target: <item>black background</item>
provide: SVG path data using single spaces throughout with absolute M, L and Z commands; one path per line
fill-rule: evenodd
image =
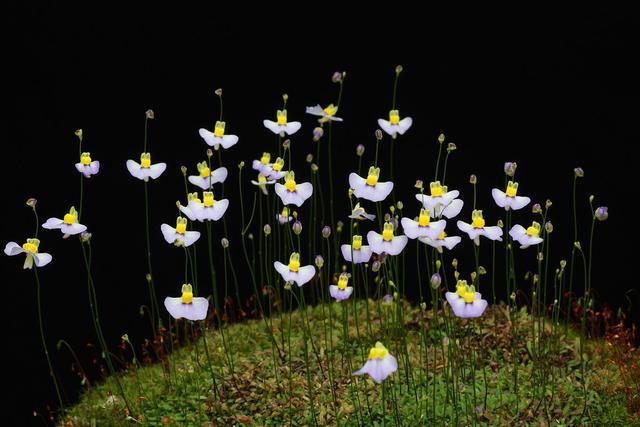
M 430 181 L 440 131 L 459 146 L 449 165 L 449 186 L 461 190 L 466 205 L 460 218 L 469 221 L 471 189 L 467 177 L 474 172 L 479 178 L 479 202 L 490 224 L 503 216 L 490 197 L 490 188 L 503 185 L 502 163 L 517 160 L 520 192 L 543 204 L 546 197 L 555 202 L 550 215 L 555 227 L 552 266 L 570 253 L 570 189 L 575 165 L 587 172 L 579 187 L 580 231 L 588 227 L 587 196 L 595 193 L 595 205 L 609 205 L 611 218 L 596 228 L 594 283 L 599 300 L 626 307 L 625 291 L 635 288 L 633 259 L 636 221 L 629 206 L 637 196 L 634 147 L 638 139 L 637 23 L 627 11 L 576 10 L 564 14 L 556 10 L 501 11 L 413 11 L 406 6 L 387 4 L 378 16 L 348 15 L 334 2 L 294 17 L 247 8 L 242 13 L 216 9 L 205 11 L 153 6 L 141 10 L 24 5 L 13 7 L 4 19 L 4 99 L 10 114 L 3 116 L 2 136 L 0 241 L 22 241 L 33 233 L 32 214 L 23 202 L 36 196 L 41 219 L 62 215 L 78 199 L 77 144 L 73 130 L 84 129 L 84 149 L 101 162 L 100 174 L 86 181 L 83 221 L 93 232 L 97 285 L 107 338 L 113 346 L 125 331 L 139 342 L 148 333 L 137 309 L 146 301 L 142 184 L 127 173 L 124 163 L 129 157 L 137 160 L 142 149 L 144 110 L 151 108 L 157 113 L 149 134 L 153 161 L 167 161 L 169 170 L 151 185 L 152 235 L 155 273 L 159 295 L 178 294 L 183 255 L 163 241 L 158 224 L 175 221 L 175 200 L 184 199 L 180 165 L 193 169 L 207 148 L 196 132 L 199 127 L 212 128 L 219 111 L 214 89 L 223 88 L 228 133 L 240 135 L 240 143 L 223 154 L 230 173 L 225 190 L 231 201 L 228 213 L 231 245 L 238 242 L 237 162 L 250 160 L 275 147 L 275 138 L 260 124 L 264 118 L 273 119 L 283 92 L 289 93 L 289 120 L 301 120 L 304 128 L 291 139 L 300 182 L 309 178 L 303 155 L 316 151 L 310 137 L 316 120 L 304 113 L 304 106 L 334 102 L 338 88 L 329 81 L 334 70 L 347 70 L 343 105 L 338 115 L 346 120 L 336 127 L 335 186 L 346 192 L 348 173 L 355 169 L 355 146 L 366 145 L 365 164 L 372 162 L 376 119 L 388 115 L 395 65 L 404 64 L 397 101 L 402 115 L 413 115 L 415 125 L 397 145 L 396 195 L 414 216 L 413 184 L 418 178 Z M 11 423 L 20 424 L 54 400 L 38 338 L 33 274 L 22 270 L 22 260 L 1 256 L 0 272 L 4 301 L 4 371 Z M 75 239 L 62 240 L 57 232 L 41 231 L 41 251 L 53 253 L 54 261 L 41 271 L 47 336 L 53 357 L 70 399 L 80 386 L 69 372 L 71 358 L 55 349 L 56 340 L 66 338 L 86 362 L 96 353 L 84 346 L 95 339 L 89 320 L 80 250 Z M 471 245 L 465 240 L 454 254 L 471 270 Z M 532 220 L 528 207 L 514 217 L 523 224 Z M 336 202 L 343 217 L 346 197 Z M 219 224 L 215 225 L 216 241 L 223 235 Z M 629 295 L 637 306 L 637 293 Z

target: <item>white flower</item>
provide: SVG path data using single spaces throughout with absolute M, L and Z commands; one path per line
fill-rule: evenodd
M 423 207 L 428 210 L 433 218 L 439 217 L 443 216 L 447 218 L 453 218 L 459 214 L 464 204 L 462 200 L 458 199 L 459 191 L 456 190 L 448 191 L 448 187 L 441 185 L 439 181 L 430 182 L 430 195 L 416 194 L 416 199 L 423 204 Z
M 480 317 L 488 305 L 487 301 L 481 298 L 481 294 L 475 291 L 474 286 L 468 286 L 466 280 L 459 280 L 456 287 L 456 292 L 446 292 L 445 296 L 455 315 L 461 318 L 475 318 Z
M 188 177 L 188 181 L 192 184 L 204 190 L 210 189 L 212 185 L 216 183 L 222 183 L 226 180 L 228 173 L 227 169 L 224 166 L 211 171 L 207 162 L 205 161 L 197 164 L 197 169 L 200 175 L 192 175 Z
M 311 107 L 306 107 L 306 113 L 311 115 L 320 116 L 318 120 L 321 124 L 329 121 L 337 121 L 341 122 L 343 119 L 335 116 L 338 110 L 338 107 L 331 104 L 327 107 L 323 109 L 319 103 L 315 106 Z
M 511 209 L 516 210 L 520 209 L 524 207 L 529 204 L 531 200 L 529 197 L 525 197 L 517 196 L 518 184 L 517 182 L 509 181 L 505 192 L 502 191 L 496 188 L 492 189 L 492 195 L 497 205 L 507 210 Z
M 306 183 L 296 184 L 294 171 L 288 171 L 285 175 L 285 183 L 284 185 L 277 183 L 275 185 L 275 192 L 280 198 L 283 204 L 286 205 L 293 204 L 299 207 L 313 194 L 313 187 L 311 183 Z
M 457 225 L 460 230 L 468 234 L 470 238 L 474 241 L 476 245 L 480 245 L 479 237 L 484 236 L 492 240 L 502 241 L 501 237 L 503 233 L 501 228 L 497 226 L 485 226 L 485 222 L 481 210 L 474 210 L 472 213 L 472 223 L 470 224 L 461 221 L 457 221 Z
M 293 217 L 289 215 L 289 208 L 286 206 L 284 206 L 282 212 L 283 213 L 276 214 L 276 218 L 280 224 L 281 225 L 282 225 L 291 221 L 292 221 Z
M 213 192 L 206 192 L 206 191 L 201 194 L 203 194 L 202 209 L 200 210 L 200 214 L 199 221 L 211 220 L 216 221 L 220 219 L 224 214 L 228 207 L 229 203 L 228 199 L 222 199 L 217 202 L 214 198 Z
M 92 161 L 91 157 L 89 152 L 82 152 L 80 158 L 80 162 L 75 164 L 76 169 L 81 173 L 87 178 L 89 178 L 93 175 L 98 174 L 100 166 L 100 161 Z
M 218 150 L 221 145 L 225 149 L 229 148 L 237 143 L 239 138 L 235 135 L 225 135 L 225 129 L 226 123 L 221 121 L 216 121 L 214 132 L 211 132 L 203 128 L 199 128 L 199 134 L 209 146 L 213 146 L 215 150 Z
M 286 135 L 291 135 L 297 132 L 301 127 L 301 123 L 296 121 L 290 122 L 287 121 L 287 109 L 277 110 L 277 120 L 276 122 L 269 120 L 264 120 L 263 123 L 265 127 L 273 132 L 273 133 L 278 134 L 283 137 Z
M 183 284 L 181 297 L 174 298 L 170 297 L 166 297 L 164 303 L 166 310 L 176 319 L 185 318 L 194 321 L 202 320 L 206 319 L 208 308 L 208 299 L 201 297 L 194 297 L 191 284 Z
M 49 218 L 46 222 L 42 224 L 42 227 L 46 229 L 60 229 L 63 234 L 63 238 L 67 238 L 71 235 L 79 234 L 86 231 L 87 227 L 83 225 L 78 223 L 78 214 L 74 207 L 72 207 L 67 214 L 65 214 L 63 219 L 55 218 L 56 217 Z
M 300 287 L 311 280 L 315 274 L 315 269 L 313 265 L 300 266 L 300 254 L 293 252 L 290 257 L 289 264 L 286 265 L 278 261 L 274 261 L 274 268 L 282 277 L 285 282 L 295 282 Z
M 393 182 L 378 182 L 380 171 L 378 167 L 371 166 L 366 179 L 361 177 L 355 173 L 351 173 L 349 176 L 349 182 L 350 186 L 353 190 L 353 193 L 356 197 L 361 198 L 374 202 L 382 201 L 390 194 L 394 186 Z
M 262 191 L 264 195 L 268 195 L 268 191 L 266 186 L 269 185 L 275 184 L 277 182 L 274 180 L 270 180 L 265 176 L 261 173 L 259 173 L 258 176 L 258 180 L 251 180 L 251 184 L 258 186 Z
M 174 228 L 165 223 L 161 225 L 161 230 L 166 241 L 171 244 L 175 244 L 177 246 L 189 246 L 196 242 L 200 237 L 200 232 L 196 231 L 186 231 L 187 219 L 182 217 L 178 217 L 176 223 L 176 228 Z
M 448 237 L 446 233 L 443 230 L 436 239 L 432 239 L 428 237 L 419 237 L 418 240 L 423 243 L 427 244 L 432 247 L 436 248 L 441 254 L 443 246 L 450 250 L 457 245 L 461 241 L 461 237 L 457 236 L 452 236 Z
M 21 246 L 14 242 L 7 243 L 4 250 L 4 253 L 9 256 L 14 256 L 23 253 L 27 255 L 23 266 L 24 269 L 32 269 L 34 262 L 37 267 L 42 267 L 51 262 L 52 256 L 47 253 L 39 253 L 38 250 L 40 242 L 36 237 L 29 239 Z
M 533 221 L 531 226 L 526 229 L 522 226 L 517 224 L 513 226 L 509 232 L 514 241 L 518 241 L 522 250 L 532 245 L 537 245 L 543 242 L 543 239 L 539 237 L 541 228 L 540 224 L 534 221 Z
M 259 171 L 259 172 L 270 180 L 279 180 L 285 176 L 285 172 L 282 170 L 284 166 L 284 160 L 280 157 L 276 158 L 275 163 L 268 163 L 263 163 L 265 156 L 264 154 L 268 154 L 269 153 L 264 153 L 259 163 L 255 163 L 259 161 L 254 160 L 253 164 L 253 168 Z
M 270 160 L 272 155 L 268 152 L 264 152 L 259 160 L 254 159 L 252 163 L 252 168 L 258 172 L 262 172 L 263 167 L 271 165 Z
M 188 202 L 187 206 L 179 205 L 179 210 L 183 213 L 192 221 L 199 220 L 201 217 L 201 212 L 203 208 L 203 204 L 199 198 L 197 191 L 192 193 L 188 193 L 187 198 Z
M 400 220 L 403 227 L 403 231 L 406 236 L 411 239 L 415 239 L 420 237 L 434 239 L 442 233 L 446 225 L 446 220 L 440 220 L 431 223 L 430 212 L 422 207 L 417 221 L 405 217 Z
M 341 301 L 349 298 L 353 291 L 353 287 L 347 286 L 350 275 L 349 273 L 341 273 L 338 281 L 338 285 L 330 285 L 329 290 L 332 297 L 338 301 Z
M 151 160 L 150 153 L 142 153 L 140 158 L 142 162 L 138 163 L 132 160 L 127 160 L 126 164 L 127 168 L 131 175 L 146 182 L 149 178 L 156 179 L 166 170 L 166 163 L 159 163 L 152 165 Z
M 392 137 L 394 140 L 397 136 L 397 134 L 403 135 L 412 125 L 412 117 L 407 117 L 401 120 L 400 119 L 399 110 L 391 110 L 389 113 L 389 120 L 378 119 L 378 123 L 379 127 Z
M 394 236 L 394 225 L 390 222 L 385 222 L 382 235 L 373 231 L 369 231 L 367 235 L 367 240 L 372 252 L 377 254 L 386 253 L 390 255 L 397 255 L 401 253 L 408 241 L 408 237 L 403 235 L 399 236 Z
M 376 215 L 367 213 L 364 208 L 361 207 L 359 203 L 357 203 L 353 209 L 352 214 L 348 216 L 349 218 L 354 219 L 361 220 L 365 219 L 370 220 L 374 220 L 376 216 Z
M 398 366 L 396 358 L 389 353 L 382 343 L 376 342 L 375 346 L 370 349 L 367 362 L 363 366 L 362 368 L 352 374 L 357 375 L 369 374 L 374 381 L 378 384 L 382 383 L 390 374 L 397 371 Z
M 353 263 L 355 264 L 368 262 L 372 255 L 372 251 L 368 245 L 362 245 L 362 236 L 358 235 L 354 235 L 352 241 L 352 245 L 345 244 L 341 245 L 341 251 L 344 258 L 347 262 L 352 262 L 352 253 L 353 255 Z

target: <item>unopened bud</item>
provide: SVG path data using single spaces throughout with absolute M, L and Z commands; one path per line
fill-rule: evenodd
M 29 198 L 26 202 L 26 205 L 32 208 L 32 209 L 36 209 L 35 208 L 37 204 L 37 199 L 33 198 Z
M 83 133 L 82 129 L 76 129 L 74 133 L 78 138 L 81 143 L 83 138 Z
M 396 74 L 400 74 L 403 70 L 403 66 L 401 65 L 397 65 L 395 68 L 395 70 Z
M 224 236 L 221 240 L 221 244 L 224 249 L 225 247 L 225 249 L 229 247 L 229 240 L 225 237 Z
M 344 224 L 342 221 L 338 221 L 336 224 L 336 231 L 341 234 Z
M 574 169 L 574 173 L 575 177 L 584 177 L 584 171 L 581 167 L 577 167 L 575 168 Z
M 590 203 L 593 202 L 593 201 L 595 197 L 594 195 L 590 195 L 589 197 L 589 201 Z
M 476 277 L 477 277 L 477 273 L 474 271 L 473 273 L 472 271 L 470 275 L 472 282 L 475 281 Z
M 551 200 L 549 199 L 547 199 L 545 203 L 546 210 L 547 209 L 549 209 L 552 205 L 553 204 Z
M 381 264 L 380 261 L 377 260 L 373 262 L 371 268 L 373 272 L 378 272 L 380 268 Z
M 269 236 L 271 233 L 271 228 L 270 224 L 265 224 L 263 228 L 263 233 L 264 231 L 265 236 Z
M 153 110 L 149 109 L 145 112 L 146 119 L 153 119 L 155 118 L 155 114 Z
M 358 145 L 356 148 L 356 155 L 360 157 L 364 154 L 365 150 L 365 146 L 362 144 L 358 144 Z
M 330 226 L 327 225 L 322 228 L 322 235 L 324 238 L 328 238 L 331 234 L 331 230 Z
M 542 261 L 544 260 L 544 256 L 542 252 L 539 252 L 537 255 L 537 259 L 538 261 Z
M 504 226 L 504 225 L 501 219 L 500 218 L 497 222 L 497 226 L 501 228 L 505 227 Z
M 293 288 L 292 287 L 293 282 L 291 281 L 286 281 L 284 285 L 284 289 L 289 291 Z
M 441 267 L 441 262 L 440 260 L 436 260 L 435 267 L 436 271 L 439 271 Z
M 415 187 L 416 188 L 420 190 L 422 190 L 424 188 L 423 183 L 423 181 L 421 180 L 416 180 Z
M 460 274 L 456 269 L 454 272 L 454 277 L 457 281 L 458 279 L 460 275 Z
M 322 269 L 322 268 L 324 265 L 324 259 L 321 255 L 317 255 L 315 258 L 314 262 L 318 269 Z
M 287 140 L 283 141 L 282 145 L 284 149 L 284 150 L 288 150 L 290 147 L 291 142 L 290 139 L 285 139 Z
M 441 144 L 445 142 L 445 136 L 442 132 L 438 137 L 438 142 Z
M 457 147 L 455 143 L 448 143 L 447 148 L 447 152 L 451 152 L 456 150 L 457 148 Z
M 470 183 L 474 185 L 477 183 L 477 178 L 475 174 L 471 174 L 469 180 Z
M 561 269 L 564 269 L 566 266 L 567 262 L 566 260 L 562 260 L 561 259 L 560 264 Z
M 516 296 L 515 292 L 512 292 L 510 296 L 510 298 L 513 302 L 514 301 L 516 300 Z
M 381 130 L 380 129 L 376 129 L 375 132 L 375 137 L 377 141 L 381 141 L 383 138 L 383 134 Z
M 222 88 L 219 88 L 214 91 L 215 95 L 220 96 L 222 96 L 223 92 Z
M 451 263 L 451 264 L 455 270 L 458 266 L 458 262 L 457 258 L 454 258 Z
M 504 165 L 504 171 L 507 176 L 513 177 L 515 174 L 517 167 L 517 163 L 515 162 L 505 162 Z
M 324 133 L 324 132 L 323 128 L 319 127 L 315 127 L 312 132 L 313 138 L 312 138 L 314 142 L 315 142 L 319 141 L 322 137 Z
M 482 266 L 479 266 L 478 271 L 480 275 L 485 275 L 487 273 L 486 269 Z
M 311 170 L 313 173 L 317 172 L 319 168 L 317 164 L 313 163 L 311 165 Z
M 254 239 L 254 235 L 251 233 L 250 232 L 247 236 L 248 240 L 252 240 Z
M 244 161 L 240 161 L 242 162 L 239 162 L 238 167 L 240 170 L 245 166 L 245 162 Z
M 422 302 L 420 305 L 422 311 L 426 311 L 427 306 L 425 302 Z
M 605 221 L 608 217 L 608 207 L 604 206 L 600 206 L 602 207 L 598 207 L 595 211 L 595 216 L 598 220 L 603 221 Z
M 150 273 L 147 273 L 145 276 L 145 278 L 147 282 L 151 282 L 152 281 L 152 277 Z
M 206 150 L 206 154 L 208 158 L 211 158 L 213 156 L 213 152 L 210 148 Z
M 541 213 L 541 205 L 539 203 L 535 203 L 532 207 L 532 213 Z
M 549 233 L 553 232 L 553 224 L 549 221 L 547 222 L 546 222 L 544 227 L 546 232 Z
M 402 210 L 403 208 L 403 202 L 401 201 L 397 201 L 396 206 L 398 210 Z
M 84 230 L 81 234 L 80 239 L 81 237 L 81 241 L 85 243 L 90 241 L 92 237 L 92 233 L 85 231 Z
M 309 153 L 310 154 L 307 154 L 306 158 L 306 162 L 308 163 L 312 163 L 313 159 L 313 155 Z
M 289 97 L 288 94 L 284 93 L 282 96 L 282 97 L 285 103 L 286 102 L 287 102 Z
M 295 221 L 292 227 L 293 232 L 297 235 L 301 234 L 302 230 L 302 225 L 300 221 Z
M 342 81 L 343 75 L 341 72 L 337 71 L 335 72 L 334 72 L 331 78 L 332 82 L 334 83 L 338 83 Z
M 440 274 L 438 273 L 434 273 L 431 277 L 430 282 L 431 286 L 433 289 L 437 289 L 441 284 L 442 280 Z
M 574 242 L 574 246 L 578 249 L 581 249 L 581 243 L 579 241 L 575 241 L 577 242 Z

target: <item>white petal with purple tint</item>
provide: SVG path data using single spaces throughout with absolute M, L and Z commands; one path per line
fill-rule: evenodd
M 192 321 L 203 320 L 206 318 L 208 309 L 208 300 L 205 298 L 195 296 L 190 304 L 184 304 L 181 297 L 174 298 L 170 297 L 166 297 L 164 303 L 165 307 L 172 317 L 176 319 L 185 318 Z
M 359 250 L 353 250 L 353 263 L 355 264 L 368 262 L 372 255 L 372 251 L 368 245 L 362 245 Z M 341 251 L 343 256 L 346 261 L 351 262 L 352 249 L 351 245 L 343 244 L 341 247 Z

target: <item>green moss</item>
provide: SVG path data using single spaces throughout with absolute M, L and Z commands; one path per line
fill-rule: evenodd
M 314 425 L 314 419 L 321 425 L 384 425 L 411 425 L 430 424 L 435 416 L 441 425 L 583 425 L 640 425 L 639 421 L 628 410 L 619 369 L 608 361 L 602 341 L 591 340 L 587 347 L 588 360 L 586 413 L 576 334 L 569 327 L 567 335 L 561 325 L 553 332 L 548 322 L 544 325 L 546 338 L 542 346 L 526 340 L 535 324 L 523 310 L 511 323 L 504 307 L 489 308 L 480 321 L 457 321 L 447 345 L 443 345 L 443 318 L 406 305 L 399 311 L 395 305 L 379 306 L 370 302 L 371 336 L 368 331 L 365 302 L 358 302 L 358 326 L 353 315 L 354 304 L 349 303 L 348 341 L 343 339 L 343 303 L 307 309 L 311 336 L 305 340 L 302 311 L 291 313 L 291 362 L 287 356 L 288 313 L 265 321 L 254 320 L 225 326 L 225 336 L 233 365 L 233 374 L 229 368 L 219 330 L 208 331 L 207 338 L 219 392 L 216 396 L 201 339 L 186 344 L 161 363 L 134 369 L 122 374 L 121 379 L 135 418 L 145 425 L 226 425 L 249 424 L 270 426 L 289 425 Z M 118 396 L 113 378 L 85 392 L 78 404 L 70 409 L 64 418 L 74 425 L 121 425 L 134 423 L 133 419 L 127 420 L 123 402 Z M 381 404 L 383 387 L 364 377 L 350 375 L 364 363 L 368 350 L 378 339 L 398 358 L 399 370 L 384 382 L 385 406 Z M 268 329 L 272 329 L 279 349 L 273 354 Z M 404 328 L 390 319 L 402 312 Z M 518 371 L 518 394 L 514 389 L 514 365 Z M 453 403 L 453 386 L 459 390 Z M 308 365 L 305 357 L 305 341 L 308 351 Z M 313 387 L 309 393 L 308 377 Z

